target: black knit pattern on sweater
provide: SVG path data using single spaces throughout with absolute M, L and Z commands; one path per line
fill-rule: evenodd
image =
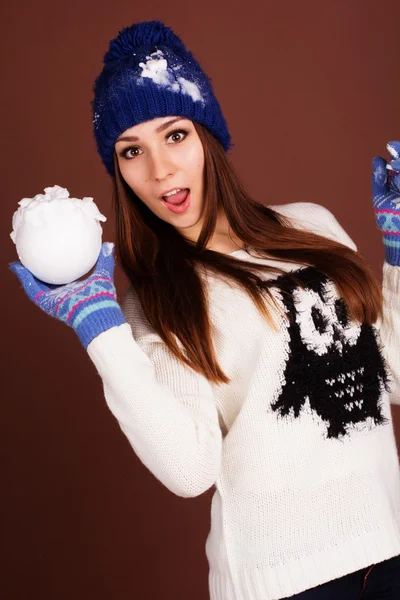
M 387 423 L 387 419 L 382 415 L 381 398 L 384 389 L 389 390 L 389 375 L 376 334 L 375 328 L 370 325 L 357 323 L 358 336 L 349 337 L 350 328 L 355 322 L 349 320 L 346 303 L 333 290 L 333 281 L 312 266 L 292 271 L 308 291 L 315 292 L 313 301 L 299 308 L 299 300 L 302 290 L 289 275 L 281 275 L 272 284 L 281 291 L 280 295 L 288 317 L 289 347 L 288 358 L 283 374 L 283 383 L 278 396 L 271 406 L 280 417 L 297 418 L 308 399 L 311 410 L 323 420 L 327 427 L 327 438 L 337 438 L 351 434 L 354 424 L 368 421 L 369 425 L 373 427 Z M 309 334 L 305 340 L 304 331 Z M 309 338 L 312 331 L 313 340 Z

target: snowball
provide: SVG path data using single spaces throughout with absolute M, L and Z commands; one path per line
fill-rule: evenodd
M 100 252 L 102 240 L 102 228 L 99 221 L 106 221 L 106 217 L 102 215 L 91 197 L 86 197 L 82 199 L 70 198 L 68 190 L 56 185 L 44 189 L 45 194 L 38 194 L 32 198 L 24 198 L 18 202 L 19 206 L 12 219 L 13 231 L 9 234 L 15 244 L 19 260 L 35 277 L 46 283 L 61 285 L 70 283 L 88 273 L 95 264 Z

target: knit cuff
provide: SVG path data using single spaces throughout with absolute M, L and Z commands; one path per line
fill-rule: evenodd
M 116 301 L 110 300 L 103 300 L 103 301 L 90 304 L 82 311 L 76 317 L 72 325 L 86 351 L 90 342 L 101 333 L 113 327 L 119 326 L 125 323 L 126 321 L 119 305 Z
M 400 264 L 400 234 L 383 234 L 383 240 L 385 251 L 385 259 L 388 264 L 399 266 Z

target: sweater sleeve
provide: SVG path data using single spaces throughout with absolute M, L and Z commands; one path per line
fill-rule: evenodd
M 384 260 L 383 267 L 382 294 L 383 296 L 382 317 L 378 319 L 374 325 L 379 337 L 379 344 L 391 375 L 390 398 L 391 403 L 400 405 L 400 266 L 391 265 Z M 306 205 L 301 213 L 307 215 L 311 221 L 314 213 L 321 226 L 326 228 L 342 243 L 357 251 L 357 246 L 330 211 L 321 205 L 310 203 L 301 203 Z
M 378 320 L 376 325 L 379 331 L 383 354 L 391 372 L 392 380 L 390 387 L 391 391 L 390 398 L 392 404 L 400 405 L 400 266 L 391 265 L 384 260 L 383 267 L 383 279 L 382 283 L 383 303 L 382 317 Z
M 158 341 L 155 333 L 143 338 L 140 345 L 135 341 L 129 322 L 100 333 L 89 345 L 87 351 L 102 380 L 106 402 L 138 457 L 157 479 L 176 495 L 187 498 L 200 495 L 214 484 L 219 474 L 222 449 L 222 435 L 212 389 L 207 379 L 176 359 L 162 341 Z

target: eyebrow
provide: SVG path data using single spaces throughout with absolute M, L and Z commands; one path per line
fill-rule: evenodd
M 178 121 L 183 120 L 183 117 L 177 117 L 173 119 L 166 122 L 161 125 L 156 129 L 156 133 L 159 133 L 163 131 L 169 127 L 169 126 Z M 123 141 L 138 141 L 139 139 L 138 137 L 134 136 L 123 136 L 125 137 L 121 137 L 115 142 L 117 143 Z

